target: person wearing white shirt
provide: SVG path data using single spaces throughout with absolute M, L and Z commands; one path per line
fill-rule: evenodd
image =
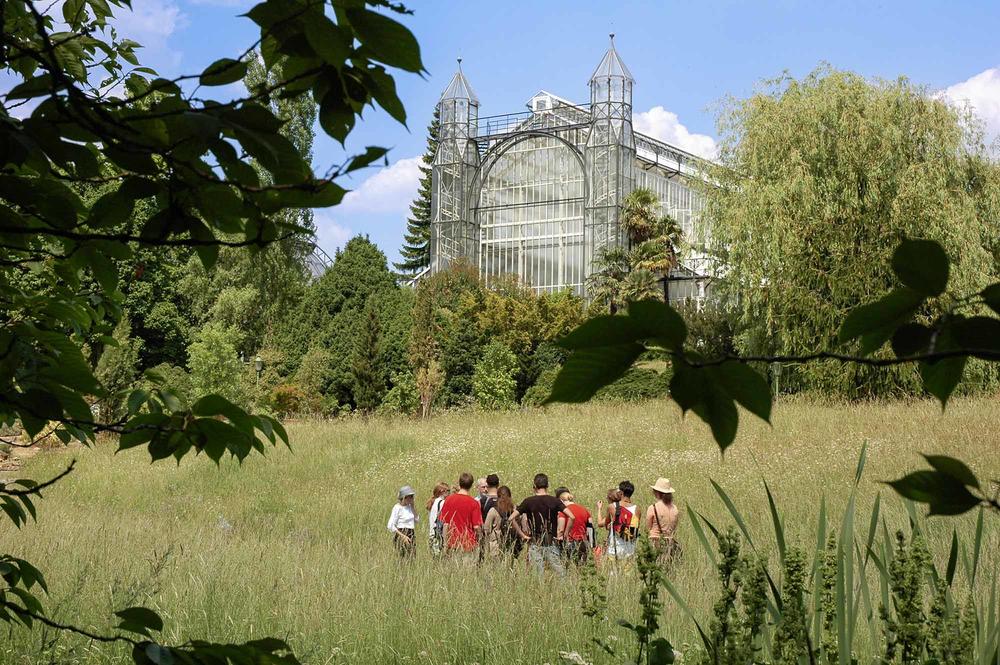
M 426 507 L 429 512 L 429 538 L 431 553 L 436 556 L 441 554 L 443 550 L 443 525 L 439 519 L 442 506 L 450 491 L 450 487 L 448 483 L 444 482 L 439 482 L 432 491 L 432 496 L 427 503 Z
M 394 505 L 387 525 L 388 530 L 393 533 L 394 543 L 401 557 L 405 558 L 414 557 L 416 552 L 415 541 L 415 526 L 419 518 L 414 511 L 415 490 L 407 485 L 400 489 L 398 495 L 398 503 Z

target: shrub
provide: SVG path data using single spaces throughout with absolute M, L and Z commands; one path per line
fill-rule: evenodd
M 478 404 L 485 409 L 499 409 L 508 408 L 514 405 L 517 385 L 516 377 L 519 367 L 517 357 L 508 347 L 499 342 L 492 342 L 485 347 L 481 360 L 476 365 L 472 380 L 474 396 Z
M 317 346 L 313 346 L 304 354 L 298 369 L 295 374 L 293 382 L 307 393 L 318 395 L 324 392 L 330 378 L 330 369 L 332 362 L 331 354 L 324 348 Z
M 624 375 L 613 383 L 602 388 L 596 393 L 595 398 L 600 400 L 632 402 L 666 396 L 669 392 L 669 383 L 671 375 L 669 371 L 661 372 L 648 368 L 632 367 Z
M 689 345 L 707 358 L 716 358 L 736 353 L 735 335 L 738 312 L 727 308 L 726 304 L 717 300 L 713 300 L 703 304 L 700 310 L 694 302 L 688 301 L 675 306 L 687 325 Z
M 163 379 L 163 385 L 169 386 L 171 391 L 181 402 L 185 407 L 190 406 L 193 393 L 192 383 L 190 374 L 182 368 L 166 363 L 162 363 L 146 371 Z M 141 387 L 148 390 L 155 388 L 160 388 L 160 385 L 149 381 L 141 381 Z
M 278 386 L 272 391 L 270 398 L 271 406 L 279 417 L 286 417 L 293 414 L 300 414 L 306 411 L 308 402 L 306 394 L 300 387 L 294 384 L 286 383 Z
M 410 372 L 395 374 L 392 378 L 392 387 L 385 395 L 377 410 L 380 415 L 410 415 L 416 412 L 420 405 L 420 400 L 414 376 Z
M 196 394 L 205 394 L 216 393 L 239 405 L 245 405 L 249 401 L 241 384 L 241 378 L 244 368 L 237 354 L 235 342 L 237 335 L 228 329 L 215 325 L 209 325 L 199 332 L 188 350 L 188 364 L 190 369 L 192 388 Z
M 95 375 L 109 393 L 108 397 L 100 402 L 100 416 L 104 422 L 112 422 L 125 414 L 125 403 L 127 392 L 137 380 L 142 340 L 132 337 L 131 327 L 127 318 L 123 317 L 114 330 L 113 338 L 118 344 L 106 346 L 98 361 Z
M 415 376 L 415 381 L 419 397 L 421 409 L 421 416 L 425 418 L 430 415 L 431 408 L 439 392 L 444 384 L 444 374 L 439 363 L 433 357 L 426 365 L 418 369 Z
M 540 406 L 549 397 L 553 385 L 559 370 L 557 366 L 543 371 L 539 375 L 537 381 L 525 393 L 522 399 L 522 405 L 535 407 Z

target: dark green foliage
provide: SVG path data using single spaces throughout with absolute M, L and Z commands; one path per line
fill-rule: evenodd
M 918 662 L 926 647 L 927 633 L 927 624 L 924 607 L 924 589 L 930 557 L 922 538 L 918 533 L 909 544 L 901 531 L 896 534 L 896 549 L 889 567 L 889 577 L 893 603 L 891 608 L 883 606 L 880 610 L 884 626 L 886 644 L 884 660 L 888 662 L 900 662 L 906 665 Z
M 386 392 L 378 409 L 379 415 L 413 415 L 420 408 L 420 398 L 415 379 L 412 373 L 405 372 L 393 374 L 391 378 L 392 387 Z
M 299 245 L 269 262 L 269 246 L 311 234 L 309 208 L 336 206 L 346 191 L 334 180 L 386 152 L 376 147 L 319 177 L 312 171 L 309 147 L 284 132 L 310 132 L 318 101 L 321 127 L 343 142 L 366 106 L 377 104 L 402 123 L 406 116 L 387 66 L 421 73 L 421 52 L 411 32 L 388 15 L 407 11 L 397 3 L 340 1 L 309 3 L 263 0 L 245 14 L 258 28 L 261 63 L 238 54 L 169 81 L 138 62 L 139 45 L 108 29 L 131 4 L 125 0 L 68 0 L 62 3 L 2 2 L 3 73 L 8 83 L 0 118 L 0 266 L 0 423 L 33 438 L 45 429 L 64 442 L 93 443 L 101 432 L 118 436 L 119 451 L 142 446 L 154 461 L 202 453 L 217 464 L 226 454 L 240 460 L 289 438 L 281 424 L 267 416 L 254 415 L 220 394 L 197 394 L 240 370 L 236 346 L 258 349 L 276 310 L 285 314 L 294 291 L 271 267 L 295 267 Z M 209 320 L 188 316 L 175 272 L 192 254 L 208 272 L 218 263 L 253 267 L 222 283 L 209 273 L 186 296 L 211 292 L 198 313 L 223 319 L 201 331 L 192 344 L 193 395 L 181 400 L 155 371 L 146 372 L 141 386 L 127 394 L 123 415 L 112 424 L 96 423 L 90 403 L 115 396 L 117 386 L 102 384 L 93 367 L 119 323 L 140 337 L 125 348 L 131 355 L 142 339 L 157 351 L 142 362 L 179 364 L 190 324 Z M 119 611 L 117 630 L 91 639 L 128 644 L 135 663 L 298 663 L 285 641 L 269 638 L 231 645 L 179 639 L 176 646 L 166 644 L 164 621 L 151 610 L 133 607 Z M 81 632 L 49 621 L 36 593 L 47 590 L 42 575 L 29 563 L 0 552 L 0 622 Z M 72 471 L 73 466 L 45 482 L 0 483 L 0 506 L 17 527 L 34 511 L 31 499 Z M 254 73 L 260 73 L 248 96 L 215 100 L 212 89 Z M 250 326 L 235 343 L 222 323 L 256 323 L 262 310 L 262 328 Z M 108 371 L 108 384 L 126 382 L 128 375 Z M 249 262 L 223 248 L 256 253 Z M 302 114 L 283 111 L 298 104 Z
M 610 401 L 631 402 L 668 396 L 669 390 L 670 375 L 669 371 L 662 371 L 646 368 L 632 367 L 622 376 L 614 382 L 598 390 L 593 397 L 597 400 Z
M 714 359 L 736 354 L 737 312 L 728 308 L 728 305 L 718 300 L 709 300 L 699 308 L 693 301 L 677 304 L 676 309 L 685 322 L 688 332 L 688 344 L 706 358 Z
M 430 234 L 432 183 L 432 166 L 438 143 L 439 121 L 439 111 L 435 109 L 432 121 L 427 129 L 427 146 L 419 167 L 421 175 L 416 199 L 411 203 L 403 245 L 400 251 L 403 260 L 394 264 L 396 269 L 407 274 L 417 273 L 430 266 Z
M 798 665 L 809 652 L 809 644 L 804 601 L 806 574 L 806 566 L 804 554 L 800 549 L 792 547 L 786 553 L 783 569 L 783 581 L 781 591 L 782 605 L 781 616 L 775 629 L 772 648 L 775 665 Z
M 112 336 L 114 344 L 106 344 L 97 364 L 95 375 L 108 392 L 107 397 L 99 403 L 101 421 L 105 423 L 112 423 L 126 415 L 126 401 L 129 392 L 139 377 L 139 360 L 143 341 L 132 337 L 128 319 L 122 318 Z
M 1000 509 L 1000 503 L 988 493 L 983 492 L 978 479 L 964 463 L 954 458 L 936 455 L 924 455 L 925 459 L 932 468 L 913 472 L 904 477 L 888 483 L 899 494 L 913 501 L 927 504 L 931 515 L 956 515 L 964 513 L 982 504 L 986 504 L 996 509 Z
M 380 403 L 385 386 L 383 371 L 379 364 L 381 341 L 381 332 L 378 313 L 372 300 L 367 303 L 361 315 L 351 360 L 350 370 L 353 380 L 353 391 L 354 403 L 358 409 L 364 412 L 370 412 Z
M 416 290 L 411 347 L 411 361 L 416 368 L 424 366 L 432 358 L 438 359 L 447 377 L 442 397 L 447 404 L 463 404 L 471 398 L 472 376 L 487 341 L 498 341 L 511 350 L 517 358 L 516 397 L 520 398 L 532 383 L 530 377 L 541 371 L 541 367 L 557 360 L 565 352 L 548 349 L 536 357 L 539 347 L 564 335 L 583 320 L 582 300 L 569 293 L 537 294 L 512 278 L 500 280 L 488 289 L 482 284 L 476 266 L 460 262 L 422 280 Z
M 379 298 L 388 310 L 392 304 L 404 309 L 407 304 L 405 298 L 394 295 L 399 289 L 388 267 L 384 254 L 366 237 L 359 236 L 352 239 L 336 254 L 333 265 L 318 279 L 309 285 L 301 301 L 291 310 L 275 335 L 275 344 L 283 353 L 281 369 L 285 375 L 295 374 L 310 347 L 320 347 L 328 353 L 330 360 L 326 384 L 326 395 L 337 403 L 355 405 L 354 387 L 356 382 L 350 368 L 357 338 L 362 332 L 364 311 L 370 300 L 377 316 Z M 391 371 L 401 371 L 400 367 L 382 367 L 383 358 L 379 358 L 374 368 L 383 384 Z M 386 316 L 393 321 L 391 329 L 400 339 L 408 334 L 398 315 Z M 384 345 L 400 360 L 402 340 L 394 339 Z

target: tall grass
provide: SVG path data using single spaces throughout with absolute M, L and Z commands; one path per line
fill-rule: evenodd
M 167 641 L 197 638 L 237 641 L 273 634 L 286 638 L 306 663 L 556 663 L 559 650 L 576 651 L 593 637 L 593 626 L 581 618 L 576 581 L 537 580 L 521 568 L 464 569 L 431 560 L 421 534 L 421 550 L 412 566 L 399 563 L 384 525 L 400 484 L 415 485 L 420 506 L 437 480 L 454 482 L 460 472 L 498 473 L 518 498 L 529 493 L 532 475 L 543 470 L 590 507 L 624 477 L 634 481 L 640 503 L 649 503 L 647 487 L 660 475 L 671 478 L 684 513 L 679 533 L 687 550 L 669 580 L 695 616 L 707 621 L 716 595 L 714 562 L 700 547 L 694 512 L 721 528 L 735 521 L 711 481 L 725 490 L 757 547 L 777 560 L 773 521 L 764 479 L 780 512 L 784 541 L 804 548 L 816 545 L 820 504 L 829 523 L 843 514 L 852 495 L 859 515 L 869 515 L 876 499 L 889 532 L 909 525 L 906 507 L 877 483 L 921 464 L 917 452 L 935 452 L 967 459 L 979 477 L 1000 477 L 1000 410 L 994 400 L 958 400 L 943 414 L 931 403 L 820 406 L 804 403 L 779 404 L 772 429 L 747 419 L 735 444 L 722 460 L 705 427 L 692 419 L 683 421 L 666 401 L 624 406 L 600 404 L 527 412 L 446 414 L 427 421 L 354 421 L 291 424 L 293 449 L 216 467 L 207 460 L 152 464 L 136 450 L 114 456 L 111 445 L 39 455 L 24 474 L 41 479 L 77 456 L 78 471 L 54 488 L 39 505 L 39 522 L 17 532 L 5 522 L 0 525 L 0 549 L 35 562 L 46 571 L 51 593 L 45 603 L 57 619 L 107 632 L 113 609 L 145 603 L 165 616 Z M 124 651 L 37 628 L 9 628 L 0 641 L 0 662 L 22 664 L 49 661 L 76 663 L 127 662 Z M 953 526 L 964 544 L 973 542 L 976 517 L 926 521 L 928 547 L 940 570 L 947 566 Z M 609 578 L 608 615 L 638 619 L 636 575 L 626 573 Z M 674 600 L 666 599 L 661 631 L 679 648 L 700 642 L 691 620 Z M 982 535 L 979 568 L 987 580 L 1000 565 L 998 520 L 987 517 Z M 855 488 L 857 455 L 867 442 L 867 469 Z M 860 657 L 874 653 L 864 625 L 858 625 Z M 622 639 L 621 629 L 607 624 L 604 637 Z M 863 542 L 868 523 L 852 525 Z

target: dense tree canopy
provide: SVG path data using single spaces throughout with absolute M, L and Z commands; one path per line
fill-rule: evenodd
M 729 291 L 741 314 L 740 351 L 793 354 L 828 348 L 836 341 L 836 330 L 852 306 L 871 300 L 891 287 L 894 280 L 888 259 L 904 237 L 936 239 L 946 245 L 953 260 L 952 278 L 957 291 L 969 294 L 996 278 L 998 271 L 1000 179 L 985 155 L 978 131 L 970 117 L 905 80 L 870 82 L 857 75 L 823 68 L 799 81 L 786 77 L 772 82 L 767 90 L 744 100 L 730 102 L 721 119 L 720 165 L 711 172 L 705 215 L 711 226 L 715 250 L 728 268 L 720 286 Z M 794 378 L 801 386 L 849 396 L 877 395 L 918 388 L 912 367 L 880 372 L 863 366 L 820 363 L 799 368 Z M 924 312 L 928 317 L 949 304 L 945 301 Z
M 174 269 L 183 262 L 162 255 L 181 247 L 193 253 L 207 270 L 216 265 L 223 247 L 250 248 L 258 254 L 272 244 L 312 232 L 306 209 L 336 205 L 346 192 L 335 180 L 384 157 L 386 149 L 375 147 L 315 174 L 309 149 L 286 136 L 287 127 L 311 125 L 316 103 L 322 130 L 343 143 L 365 107 L 377 104 L 402 123 L 406 116 L 389 69 L 423 72 L 419 46 L 410 31 L 390 15 L 408 11 L 400 5 L 379 0 L 265 0 L 246 12 L 260 36 L 244 50 L 208 64 L 203 70 L 166 80 L 139 63 L 137 43 L 120 37 L 110 26 L 113 15 L 129 10 L 129 0 L 70 0 L 54 3 L 0 2 L 0 71 L 12 84 L 3 95 L 0 120 L 0 425 L 19 432 L 7 445 L 31 445 L 44 430 L 64 441 L 92 442 L 101 431 L 118 435 L 119 450 L 142 446 L 154 460 L 200 452 L 217 462 L 226 454 L 240 459 L 288 437 L 272 417 L 250 413 L 220 394 L 195 394 L 182 401 L 165 382 L 177 372 L 146 372 L 143 386 L 116 391 L 130 376 L 120 370 L 139 354 L 139 345 L 130 343 L 118 357 L 101 353 L 139 329 L 177 349 L 186 341 L 178 298 L 153 296 L 168 306 L 140 308 L 141 293 L 133 292 L 134 316 L 123 316 L 124 290 L 149 267 Z M 146 608 L 122 608 L 116 628 L 96 633 L 52 622 L 39 598 L 46 587 L 43 574 L 32 564 L 0 551 L 0 622 L 43 623 L 52 628 L 85 634 L 89 639 L 128 645 L 136 663 L 298 662 L 281 639 L 256 639 L 241 645 L 219 645 L 196 640 L 166 645 L 161 617 Z M 213 327 L 194 341 L 193 358 L 197 390 L 229 389 L 203 380 L 218 373 L 199 371 L 218 357 L 227 377 L 242 372 L 228 329 Z M 72 470 L 40 484 L 29 480 L 0 483 L 0 506 L 17 527 L 36 514 L 32 499 Z M 259 51 L 262 82 L 235 98 L 223 87 L 243 79 Z M 245 292 L 230 293 L 224 301 L 225 316 L 239 321 L 247 304 L 268 300 L 262 290 L 255 301 Z M 124 398 L 124 410 L 110 422 L 98 422 L 92 404 Z M 282 105 L 311 96 L 305 116 L 285 115 Z

